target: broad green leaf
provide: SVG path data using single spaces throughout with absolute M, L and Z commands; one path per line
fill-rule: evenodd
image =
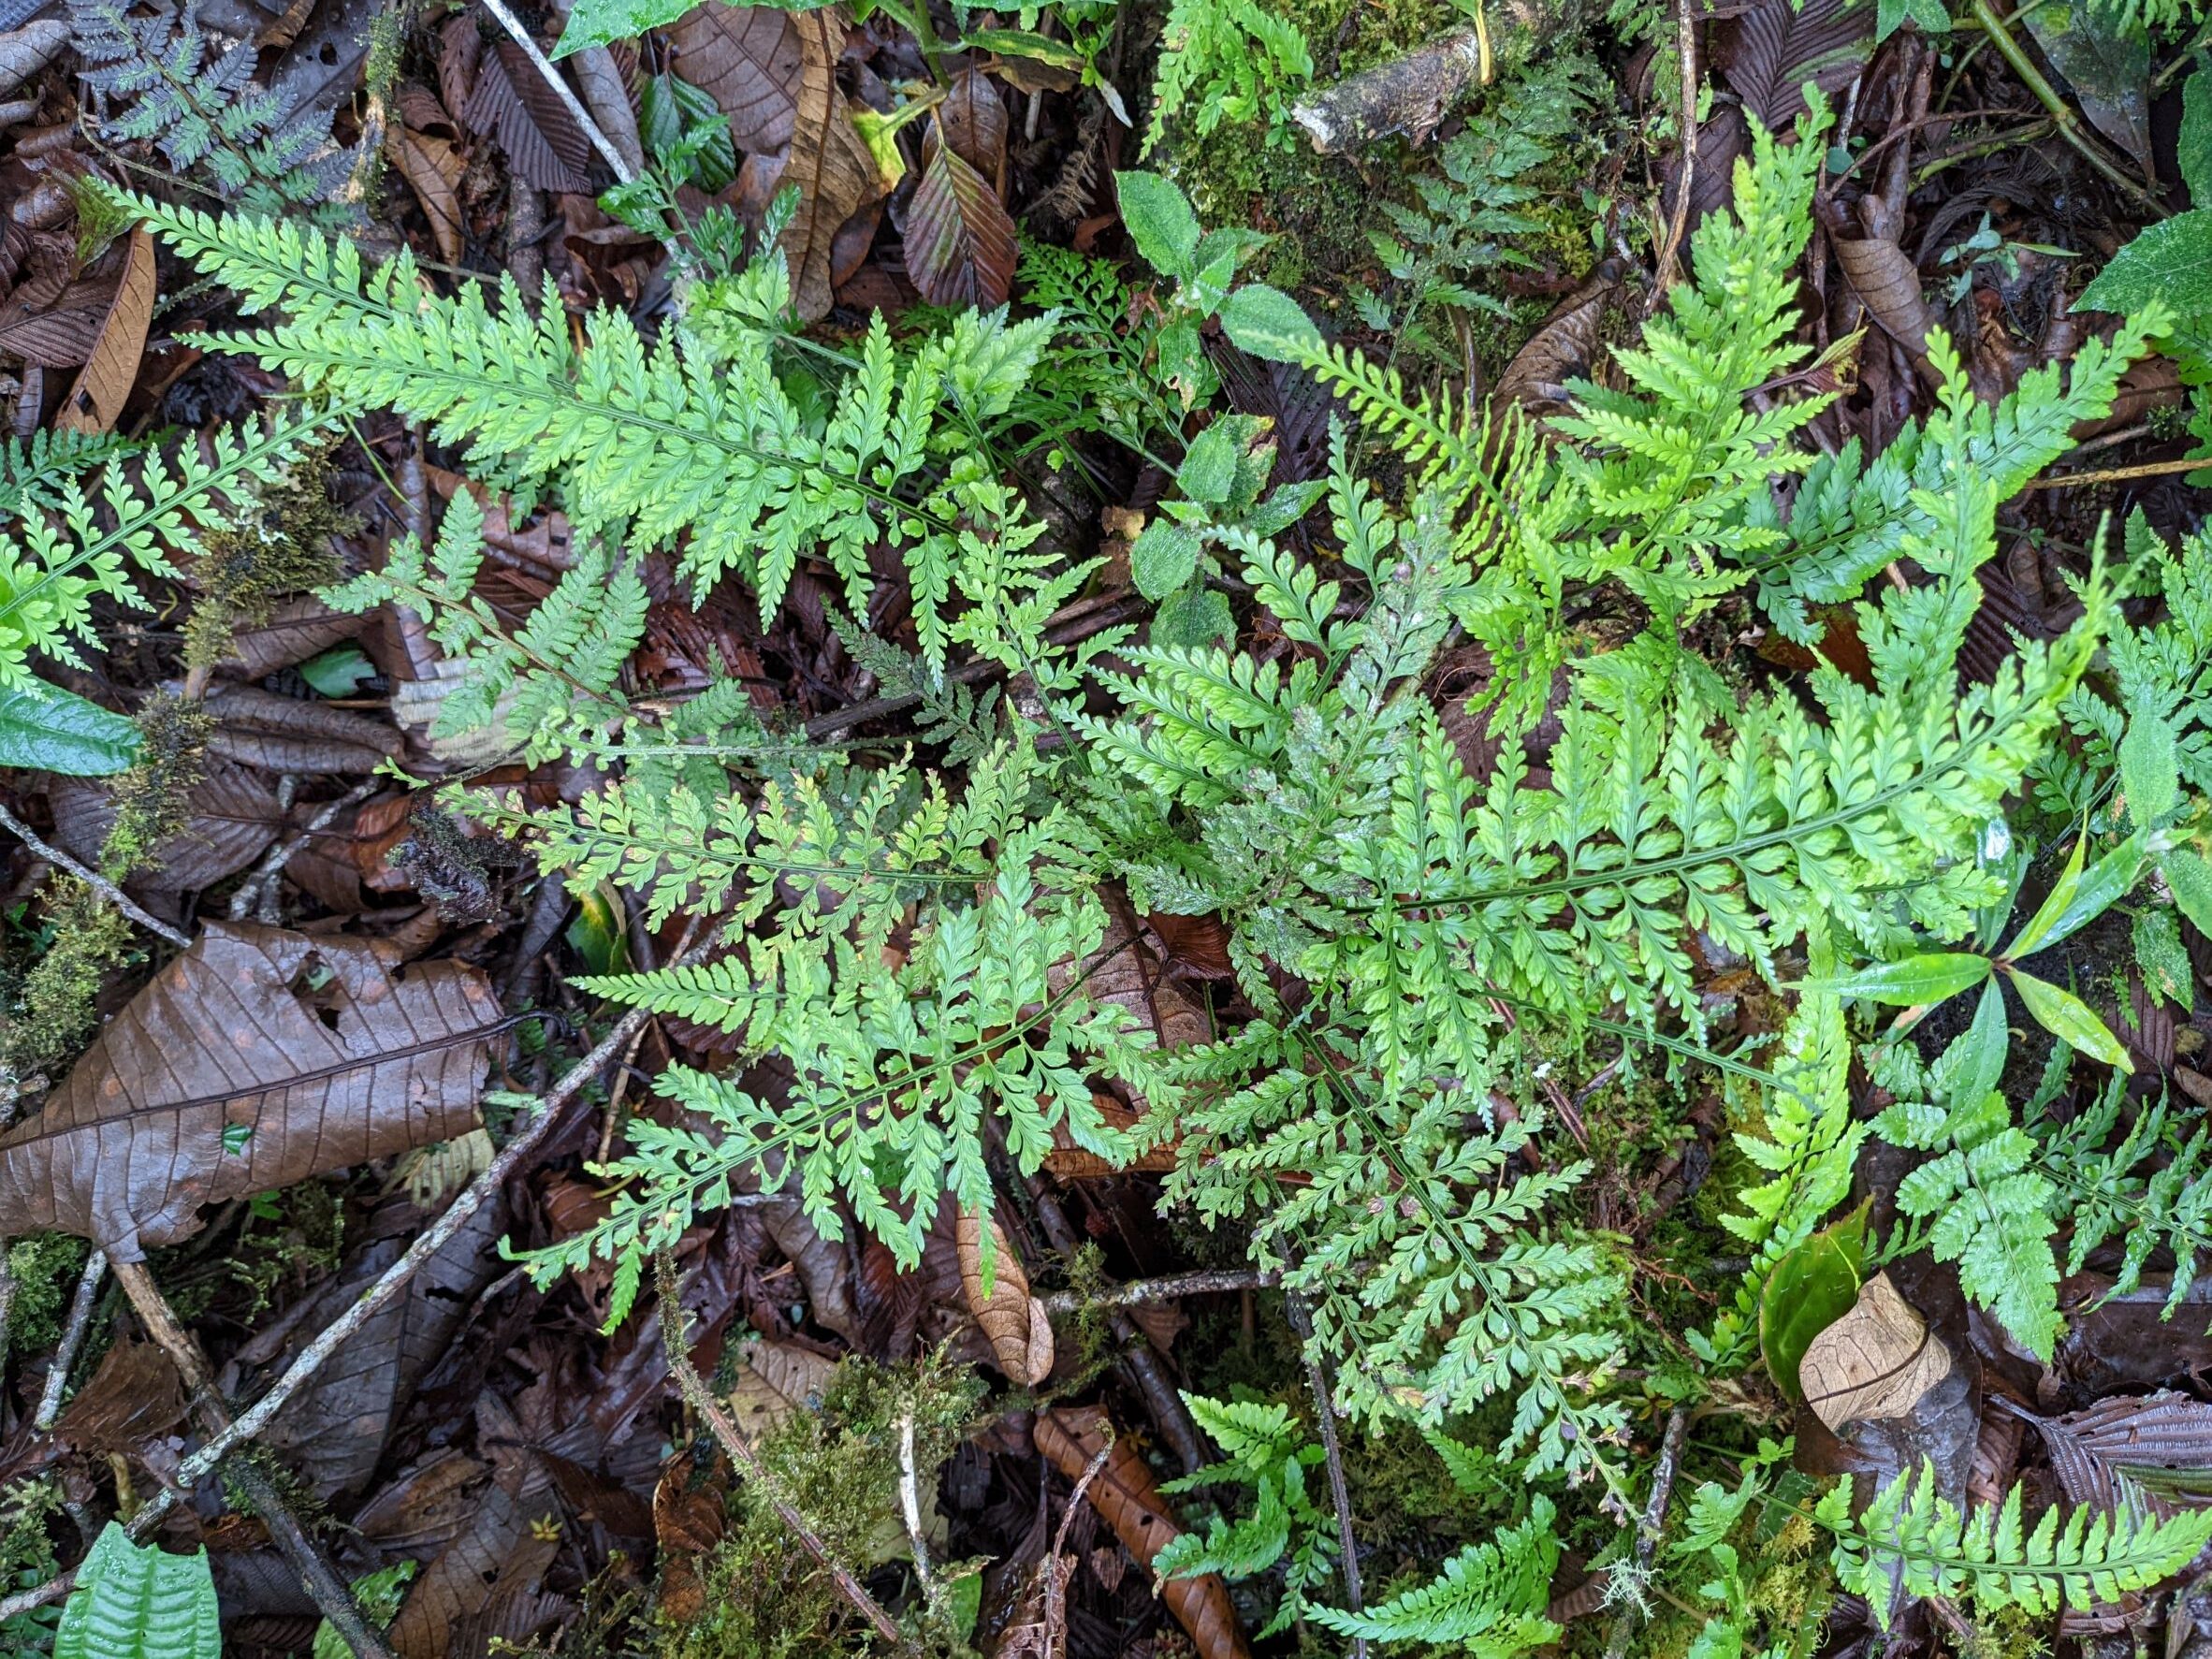
M 1142 595 L 1158 602 L 1186 589 L 1196 570 L 1200 541 L 1197 531 L 1171 520 L 1155 518 L 1144 527 L 1130 549 L 1131 578 Z
M 1986 984 L 1972 1026 L 1958 1042 L 1954 1099 L 1964 1104 L 1977 1103 L 1999 1085 L 2009 1046 L 2009 1035 L 2001 993 L 1994 978 Z
M 2139 830 L 2099 860 L 2086 874 L 2079 871 L 2084 848 L 2078 840 L 2064 875 L 2029 924 L 2005 952 L 2007 959 L 2017 959 L 2055 945 L 2105 911 L 2132 887 L 2144 856 L 2147 832 Z
M 1813 1338 L 1850 1310 L 1857 1300 L 1863 1269 L 1867 1206 L 1863 1206 L 1843 1221 L 1814 1234 L 1777 1261 L 1762 1290 L 1759 1306 L 1759 1335 L 1762 1354 L 1771 1377 L 1791 1402 L 1803 1402 L 1799 1365 Z
M 2090 123 L 2105 137 L 2148 169 L 2151 150 L 2149 74 L 2152 55 L 2146 32 L 2126 26 L 2119 7 L 2098 0 L 2045 0 L 2018 13 L 2035 42 L 2068 84 L 2071 93 Z
M 1947 33 L 1951 26 L 1950 16 L 1941 0 L 1878 0 L 1876 40 L 1885 39 L 1906 22 L 1914 22 L 1923 33 L 1935 34 Z
M 625 911 L 610 884 L 603 881 L 580 896 L 576 914 L 571 921 L 564 936 L 595 975 L 620 972 L 628 968 Z
M 1084 54 L 1069 44 L 1037 33 L 1016 29 L 986 28 L 968 31 L 963 36 L 963 44 L 970 48 L 997 53 L 1002 56 L 1028 58 L 1055 67 L 1080 72 L 1086 65 Z
M 2156 305 L 2185 321 L 2212 315 L 2212 208 L 2196 209 L 2148 226 L 2119 251 L 2074 304 L 2074 312 L 2098 311 L 2135 316 Z
M 140 736 L 135 722 L 77 695 L 37 680 L 23 686 L 0 691 L 0 767 L 39 769 L 74 776 L 97 776 L 125 771 L 135 761 Z
M 1189 275 L 1202 232 L 1195 213 L 1178 186 L 1159 175 L 1138 170 L 1115 173 L 1117 195 L 1124 224 L 1140 255 L 1158 272 L 1180 280 Z
M 1323 344 L 1318 331 L 1296 301 L 1279 290 L 1264 284 L 1249 284 L 1230 293 L 1220 313 L 1222 326 L 1233 342 L 1250 355 L 1273 361 L 1300 362 L 1318 354 Z
M 2162 854 L 2160 866 L 2179 910 L 2199 931 L 2212 936 L 2212 866 L 2191 850 L 2177 847 Z
M 1225 596 L 1205 587 L 1192 587 L 1172 594 L 1158 605 L 1148 638 L 1155 647 L 1202 647 L 1234 635 L 1234 618 Z
M 2051 982 L 2014 969 L 2009 975 L 2030 1014 L 2048 1030 L 2082 1053 L 2132 1075 L 2134 1068 L 2123 1046 L 2097 1013 L 2073 993 Z
M 692 9 L 697 0 L 576 0 L 562 34 L 551 55 L 557 59 L 589 47 L 604 46 L 672 24 Z M 771 0 L 778 10 L 799 11 L 818 9 L 832 0 Z
M 2212 207 L 2212 65 L 2200 65 L 2186 80 L 2183 91 L 2183 113 L 2177 143 L 2177 164 L 2193 207 Z
M 1200 433 L 1191 443 L 1176 476 L 1177 484 L 1191 501 L 1212 505 L 1227 500 L 1234 485 L 1239 453 L 1238 435 L 1234 422 L 1217 421 Z
M 375 666 L 358 646 L 344 645 L 330 648 L 300 664 L 298 671 L 307 683 L 324 696 L 337 698 L 351 697 L 363 682 L 374 677 Z
M 2117 752 L 2121 780 L 2131 820 L 2139 826 L 2149 826 L 2163 819 L 2179 800 L 2178 753 L 2174 723 L 2151 708 L 2137 708 L 2131 715 Z
M 1841 976 L 1801 982 L 1797 989 L 1907 1007 L 1935 1004 L 1984 982 L 1992 967 L 1987 957 L 1972 953 L 1936 953 L 1872 965 Z
M 79 1570 L 76 1585 L 61 1614 L 52 1659 L 221 1659 L 219 1609 L 206 1550 L 185 1557 L 134 1544 L 118 1523 L 109 1521 Z

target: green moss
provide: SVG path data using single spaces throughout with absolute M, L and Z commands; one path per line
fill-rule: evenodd
M 58 876 L 47 891 L 45 923 L 39 932 L 45 947 L 22 978 L 14 1005 L 0 1022 L 0 1064 L 18 1082 L 55 1071 L 79 1055 L 97 1026 L 99 995 L 134 953 L 130 924 L 80 881 Z
M 112 781 L 109 793 L 116 814 L 101 851 L 100 872 L 119 882 L 150 865 L 157 848 L 190 822 L 189 792 L 205 777 L 206 744 L 214 721 L 198 701 L 162 691 L 147 699 L 137 717 L 141 737 L 138 763 Z
M 211 667 L 231 654 L 237 627 L 265 623 L 277 598 L 334 582 L 342 572 L 330 538 L 357 529 L 359 520 L 332 505 L 326 488 L 333 440 L 308 450 L 282 477 L 261 488 L 255 509 L 208 531 L 191 575 L 199 597 L 185 630 L 184 659 L 189 667 Z
M 75 1289 L 90 1248 L 86 1241 L 52 1231 L 27 1235 L 12 1242 L 7 1249 L 7 1268 L 15 1282 L 15 1294 L 7 1315 L 7 1347 L 22 1354 L 51 1350 L 60 1341 Z
M 972 1425 L 983 1390 L 969 1371 L 935 1361 L 917 1367 L 885 1367 L 853 1357 L 837 1365 L 816 1410 L 801 1410 L 762 1437 L 756 1449 L 783 1494 L 807 1520 L 834 1556 L 850 1564 L 865 1564 L 886 1517 L 896 1515 L 902 1420 L 913 1418 L 917 1469 L 937 1471 Z M 659 1659 L 811 1659 L 849 1648 L 857 1618 L 828 1576 L 794 1540 L 764 1492 L 742 1479 L 732 1491 L 724 1537 L 691 1564 L 703 1593 L 699 1616 L 680 1623 L 662 1620 Z M 955 1632 L 924 1629 L 926 1650 L 948 1654 L 961 1651 Z

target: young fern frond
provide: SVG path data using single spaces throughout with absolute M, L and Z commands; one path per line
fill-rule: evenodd
M 580 542 L 600 538 L 638 552 L 682 542 L 677 569 L 698 593 L 733 570 L 759 592 L 764 617 L 774 611 L 801 556 L 827 559 L 855 609 L 866 601 L 868 547 L 886 542 L 909 562 L 924 659 L 939 667 L 954 639 L 1017 667 L 1037 647 L 1042 620 L 1081 581 L 1084 571 L 1032 548 L 1044 528 L 974 451 L 974 436 L 1001 420 L 1031 371 L 1054 324 L 968 313 L 902 357 L 879 317 L 824 415 L 803 413 L 779 377 L 776 330 L 755 324 L 730 295 L 699 295 L 690 332 L 649 348 L 624 313 L 597 312 L 583 347 L 573 346 L 557 302 L 532 319 L 509 279 L 494 310 L 473 284 L 451 299 L 425 298 L 410 254 L 370 272 L 356 251 L 293 224 L 235 216 L 221 219 L 129 197 L 130 208 L 211 276 L 240 291 L 251 308 L 286 313 L 266 330 L 219 342 L 334 398 L 406 413 L 522 486 L 560 485 Z
M 1924 1463 L 1918 1473 L 1897 1477 L 1855 1520 L 1850 1514 L 1852 1483 L 1841 1481 L 1820 1499 L 1814 1517 L 1836 1536 L 1832 1561 L 1843 1589 L 1865 1597 L 1885 1629 L 1896 1594 L 1950 1596 L 1986 1613 L 2015 1608 L 2034 1613 L 2088 1609 L 2180 1572 L 2212 1538 L 2212 1510 L 2191 1509 L 2166 1519 L 2076 1506 L 2063 1516 L 2052 1506 L 2030 1533 L 2023 1525 L 2021 1487 L 2010 1488 L 2001 1506 L 1976 1506 L 1963 1512 L 1937 1491 L 1934 1466 Z
M 136 473 L 121 464 L 107 465 L 95 499 L 76 477 L 57 474 L 51 460 L 31 489 L 46 501 L 30 500 L 9 531 L 0 531 L 0 687 L 28 684 L 32 654 L 42 653 L 78 662 L 77 645 L 94 642 L 91 603 L 98 595 L 135 608 L 146 608 L 130 580 L 134 573 L 175 576 L 167 550 L 187 546 L 196 527 L 252 506 L 257 487 L 282 473 L 321 425 L 320 420 L 293 418 L 256 432 L 218 430 L 204 459 L 196 443 L 182 444 L 172 460 L 150 451 Z
M 2109 1294 L 2122 1297 L 2136 1291 L 2153 1251 L 2163 1248 L 2176 1258 L 2161 1317 L 2169 1319 L 2185 1304 L 2204 1261 L 2212 1259 L 2212 1126 L 2176 1124 L 2165 1099 L 2142 1105 L 2132 1126 L 2107 1149 L 2121 1118 L 2126 1079 L 2117 1073 L 2094 1102 L 2068 1124 L 2036 1123 L 2035 1166 L 2071 1216 L 2072 1231 L 2064 1272 L 2080 1273 L 2092 1253 L 2115 1239 L 2125 1247 Z M 2069 1058 L 2072 1051 L 2059 1044 L 2055 1057 Z
M 1469 1546 L 1446 1563 L 1436 1579 L 1356 1614 L 1328 1608 L 1313 1608 L 1313 1619 L 1338 1634 L 1375 1641 L 1421 1641 L 1460 1647 L 1485 1659 L 1506 1659 L 1559 1640 L 1560 1627 L 1544 1617 L 1560 1548 L 1551 1529 L 1553 1506 L 1539 1494 L 1531 1500 L 1528 1518 L 1485 1543 Z

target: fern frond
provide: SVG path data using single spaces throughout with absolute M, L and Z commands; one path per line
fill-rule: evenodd
M 1322 1607 L 1312 1610 L 1315 1620 L 1340 1635 L 1379 1641 L 1419 1641 L 1463 1645 L 1484 1659 L 1506 1659 L 1559 1639 L 1559 1627 L 1543 1617 L 1560 1549 L 1551 1530 L 1551 1502 L 1539 1494 L 1531 1500 L 1528 1520 L 1501 1532 L 1492 1541 L 1470 1546 L 1446 1563 L 1435 1579 L 1357 1614 Z

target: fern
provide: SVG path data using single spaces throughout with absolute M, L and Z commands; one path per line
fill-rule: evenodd
M 1286 1405 L 1245 1401 L 1220 1401 L 1186 1393 L 1184 1398 L 1200 1428 L 1227 1454 L 1224 1461 L 1162 1485 L 1162 1492 L 1176 1493 L 1231 1483 L 1255 1490 L 1254 1513 L 1233 1522 L 1215 1516 L 1204 1533 L 1184 1532 L 1169 1541 L 1151 1564 L 1160 1579 L 1213 1573 L 1233 1580 L 1257 1577 L 1288 1556 L 1284 1577 L 1284 1594 L 1273 1615 L 1256 1635 L 1260 1640 L 1282 1632 L 1308 1612 L 1307 1593 L 1326 1581 L 1333 1570 L 1338 1547 L 1333 1519 L 1318 1507 L 1307 1492 L 1305 1472 L 1326 1461 L 1322 1447 L 1306 1442 Z
M 84 61 L 83 80 L 95 94 L 126 109 L 107 124 L 107 137 L 119 141 L 152 140 L 179 173 L 204 165 L 221 195 L 247 212 L 274 215 L 302 211 L 313 222 L 336 225 L 348 215 L 327 204 L 345 182 L 357 158 L 333 143 L 331 111 L 300 111 L 294 98 L 252 82 L 257 54 L 251 41 L 240 41 L 209 57 L 210 43 L 187 6 L 164 0 L 151 15 L 131 19 L 125 0 L 69 0 L 73 42 Z
M 256 487 L 275 477 L 297 457 L 321 422 L 294 418 L 255 433 L 217 431 L 204 458 L 196 444 L 182 444 L 173 461 L 150 453 L 134 479 L 119 463 L 107 465 L 95 497 L 74 476 L 62 475 L 53 450 L 27 488 L 31 493 L 11 534 L 0 531 L 0 687 L 28 684 L 30 658 L 40 653 L 80 663 L 77 646 L 94 642 L 92 602 L 100 596 L 134 608 L 147 608 L 129 579 L 135 572 L 172 577 L 178 574 L 165 550 L 186 546 L 197 527 L 252 506 Z M 96 448 L 87 451 L 61 450 L 62 456 L 106 453 Z
M 1153 94 L 1154 112 L 1144 147 L 1148 153 L 1158 146 L 1163 127 L 1191 106 L 1194 129 L 1203 138 L 1226 122 L 1243 122 L 1266 114 L 1270 121 L 1270 141 L 1288 142 L 1286 91 L 1312 77 L 1314 65 L 1308 44 L 1297 25 L 1268 11 L 1255 0 L 1172 0 L 1163 32 Z
M 1866 1598 L 1885 1629 L 1895 1595 L 1940 1595 L 1967 1601 L 1986 1614 L 2013 1607 L 2042 1614 L 2068 1608 L 2084 1612 L 2181 1571 L 2212 1538 L 2212 1510 L 2190 1510 L 2164 1520 L 2078 1506 L 2064 1516 L 2053 1506 L 2030 1532 L 2022 1521 L 2022 1488 L 2011 1488 L 2001 1505 L 1962 1511 L 1937 1492 L 1934 1467 L 1924 1463 L 1917 1473 L 1898 1477 L 1855 1519 L 1850 1515 L 1851 1482 L 1839 1483 L 1819 1500 L 1814 1517 L 1836 1535 L 1832 1560 L 1843 1589 Z
M 581 349 L 572 344 L 557 300 L 533 320 L 509 280 L 495 313 L 473 284 L 453 299 L 424 299 L 411 255 L 368 271 L 357 249 L 293 223 L 206 214 L 134 200 L 131 208 L 208 273 L 240 291 L 248 306 L 288 313 L 269 329 L 222 342 L 341 400 L 400 409 L 523 487 L 560 483 L 581 541 L 598 537 L 637 552 L 682 542 L 677 568 L 699 594 L 733 570 L 758 590 L 764 617 L 774 612 L 801 555 L 826 559 L 855 608 L 866 603 L 870 546 L 888 543 L 909 564 L 924 661 L 939 667 L 955 641 L 1016 669 L 1033 665 L 1043 619 L 1078 588 L 1087 568 L 1032 549 L 1044 526 L 973 452 L 974 438 L 1002 420 L 1052 331 L 1051 316 L 1012 324 L 1000 313 L 966 313 L 902 359 L 880 316 L 822 416 L 804 414 L 779 378 L 776 339 L 741 281 L 710 285 L 694 298 L 688 342 L 648 346 L 625 313 L 599 312 Z
M 1507 1659 L 1558 1640 L 1561 1629 L 1544 1617 L 1560 1549 L 1550 1528 L 1554 1511 L 1550 1502 L 1539 1494 L 1531 1499 L 1527 1520 L 1501 1531 L 1492 1541 L 1467 1547 L 1447 1563 L 1435 1579 L 1357 1614 L 1322 1607 L 1313 1609 L 1314 1620 L 1340 1635 L 1377 1641 L 1422 1641 L 1462 1645 L 1480 1659 Z
M 205 1550 L 184 1557 L 132 1543 L 120 1525 L 110 1521 L 78 1570 L 76 1585 L 65 1606 L 55 1637 L 52 1659 L 219 1659 L 221 1649 L 217 1599 Z
M 644 631 L 648 596 L 633 562 L 615 564 L 602 543 L 589 545 L 521 627 L 509 629 L 472 586 L 483 555 L 484 511 L 468 489 L 459 489 L 445 512 L 437 543 L 428 555 L 412 536 L 393 546 L 383 571 L 363 574 L 322 595 L 336 609 L 361 613 L 394 600 L 429 617 L 431 639 L 463 667 L 463 677 L 441 704 L 431 735 L 449 738 L 488 726 L 502 734 L 530 764 L 605 745 L 628 710 L 616 680 Z

